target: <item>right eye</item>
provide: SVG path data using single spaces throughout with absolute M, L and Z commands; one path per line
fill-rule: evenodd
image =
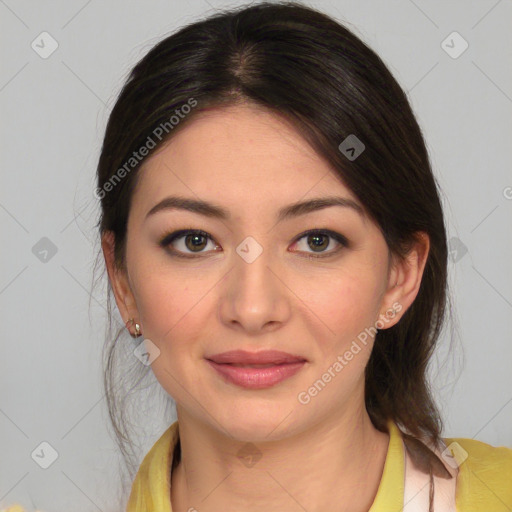
M 170 250 L 172 255 L 174 256 L 186 258 L 193 258 L 198 257 L 206 251 L 203 251 L 209 240 L 214 245 L 214 249 L 220 247 L 213 242 L 212 237 L 207 233 L 201 230 L 185 229 L 165 234 L 160 240 L 159 245 Z M 192 252 L 187 252 L 188 250 Z

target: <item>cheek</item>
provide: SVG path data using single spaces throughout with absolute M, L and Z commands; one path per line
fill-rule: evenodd
M 158 347 L 160 354 L 151 364 L 152 371 L 162 387 L 178 402 L 186 401 L 188 395 L 184 388 L 189 389 L 189 384 L 185 385 L 197 372 L 197 367 L 202 339 L 205 333 L 200 330 L 205 321 L 200 319 L 206 314 L 204 309 L 208 302 L 207 292 L 210 287 L 203 280 L 187 279 L 168 270 L 159 272 L 152 268 L 151 272 L 141 272 L 138 276 L 136 299 L 141 318 L 143 335 Z
M 379 301 L 379 273 L 374 273 L 367 267 L 359 272 L 351 272 L 337 278 L 325 279 L 323 288 L 318 287 L 309 294 L 306 308 L 311 330 L 315 335 L 316 359 L 297 396 L 298 403 L 307 405 L 308 414 L 314 417 L 319 417 L 334 404 L 343 404 L 350 400 L 357 400 L 361 398 L 361 383 L 364 378 L 364 371 L 373 348 L 374 326 L 378 317 Z M 322 280 L 317 280 L 317 284 L 322 284 Z
M 137 295 L 137 306 L 141 316 L 142 325 L 146 336 L 157 340 L 158 344 L 163 344 L 178 333 L 180 338 L 187 338 L 187 329 L 190 325 L 195 311 L 205 294 L 205 285 L 195 280 L 180 279 L 179 276 L 161 275 L 156 279 L 154 276 L 149 276 L 138 286 Z
M 342 351 L 365 329 L 374 325 L 379 313 L 379 290 L 378 277 L 368 269 L 348 272 L 338 276 L 331 274 L 322 278 L 318 276 L 315 280 L 315 286 L 311 286 L 311 281 L 297 292 L 298 297 L 304 297 L 304 314 L 319 326 L 324 335 L 317 338 L 318 346 L 324 355 Z

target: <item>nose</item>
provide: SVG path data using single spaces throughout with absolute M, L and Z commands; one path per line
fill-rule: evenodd
M 280 266 L 272 262 L 270 255 L 265 249 L 254 259 L 248 256 L 242 251 L 234 253 L 232 270 L 226 276 L 221 287 L 220 308 L 220 317 L 222 322 L 230 328 L 234 328 L 252 335 L 276 330 L 290 318 L 290 301 L 292 293 L 286 284 L 286 280 Z M 254 250 L 253 246 L 248 252 Z

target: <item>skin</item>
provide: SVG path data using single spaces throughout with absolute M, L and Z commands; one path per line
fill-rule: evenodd
M 357 335 L 386 315 L 385 329 L 397 323 L 418 294 L 429 246 L 428 236 L 422 234 L 405 260 L 392 259 L 378 225 L 352 208 L 333 206 L 275 223 L 279 208 L 315 197 L 342 196 L 362 205 L 329 166 L 283 118 L 248 104 L 201 112 L 143 165 L 129 215 L 125 270 L 115 268 L 113 261 L 113 237 L 106 233 L 101 245 L 118 307 L 125 321 L 133 317 L 141 326 L 142 335 L 156 345 L 161 353 L 150 366 L 159 382 L 176 401 L 183 457 L 171 480 L 171 500 L 173 512 L 196 511 L 318 511 L 333 510 L 368 511 L 378 490 L 390 437 L 375 429 L 364 406 L 364 370 L 374 342 L 372 337 L 329 383 L 306 404 L 298 402 L 298 394 L 309 389 L 350 347 Z M 206 363 L 205 356 L 238 348 L 253 351 L 277 349 L 307 358 L 307 363 L 296 375 L 272 387 L 259 390 L 244 389 L 226 381 Z M 216 203 L 231 212 L 228 220 L 221 220 L 182 210 L 164 210 L 144 219 L 149 209 L 170 194 Z M 165 233 L 188 228 L 204 230 L 214 240 L 199 239 L 199 253 L 183 238 L 173 241 L 174 248 L 187 254 L 200 254 L 195 260 L 175 257 L 158 243 Z M 307 236 L 297 239 L 304 231 L 315 228 L 332 230 L 348 238 L 348 248 L 329 237 L 320 239 L 326 246 L 318 251 Z M 235 250 L 248 235 L 254 238 L 264 251 L 249 264 Z M 262 456 L 251 468 L 241 463 L 237 454 L 249 442 Z M 391 318 L 384 313 L 398 303 L 401 310 Z M 329 256 L 308 260 L 309 255 Z

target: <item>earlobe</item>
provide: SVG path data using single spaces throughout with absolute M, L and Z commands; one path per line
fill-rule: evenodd
M 381 318 L 384 314 L 388 320 L 385 328 L 391 327 L 397 323 L 405 312 L 413 303 L 419 291 L 430 247 L 430 241 L 427 233 L 421 232 L 417 232 L 415 236 L 416 240 L 412 245 L 407 255 L 403 258 L 396 260 L 389 278 L 388 289 L 383 298 L 382 305 L 385 312 L 380 314 Z M 396 314 L 391 320 L 386 313 L 390 310 L 394 310 Z

